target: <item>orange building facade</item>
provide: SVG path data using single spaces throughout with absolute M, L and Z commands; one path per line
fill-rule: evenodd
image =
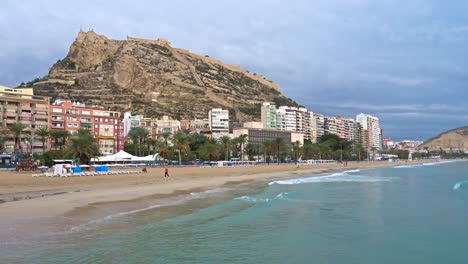
M 107 154 L 116 153 L 124 148 L 124 141 L 125 141 L 123 124 L 120 112 L 107 110 L 101 107 L 88 107 L 83 104 L 58 100 L 49 107 L 49 126 L 50 130 L 66 130 L 73 134 L 80 129 L 87 129 L 92 131 L 98 142 L 100 153 Z

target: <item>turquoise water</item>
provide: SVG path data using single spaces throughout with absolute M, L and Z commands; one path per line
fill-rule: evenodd
M 32 241 L 28 243 L 3 245 L 0 251 L 0 263 L 24 262 L 33 263 L 361 263 L 468 263 L 468 254 L 465 250 L 468 244 L 468 162 L 455 162 L 352 171 L 325 176 L 276 182 L 257 190 L 256 194 L 240 194 L 234 198 L 204 198 L 199 200 L 219 199 L 220 201 L 203 208 L 172 217 L 158 218 L 160 208 L 120 215 L 99 224 L 39 241 Z

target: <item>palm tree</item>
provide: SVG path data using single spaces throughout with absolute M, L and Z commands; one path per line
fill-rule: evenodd
M 59 150 L 63 150 L 63 146 L 64 147 L 67 140 L 70 136 L 70 132 L 66 130 L 51 130 L 49 133 L 50 137 L 54 140 L 54 144 L 55 148 L 59 147 Z
M 301 145 L 299 141 L 295 141 L 297 142 L 293 142 L 291 145 L 292 151 L 293 156 L 294 154 L 294 159 L 296 162 L 297 164 L 297 162 L 302 150 L 301 147 Z
M 277 162 L 279 165 L 280 161 L 280 152 L 283 147 L 284 149 L 285 144 L 282 138 L 277 138 L 273 141 L 273 145 L 276 151 L 277 157 Z
M 149 133 L 148 130 L 142 127 L 133 127 L 135 128 L 131 128 L 127 136 L 129 138 L 133 141 L 133 144 L 137 145 L 138 148 L 137 151 L 136 155 L 141 156 L 142 156 L 142 146 L 143 144 L 148 138 Z
M 215 159 L 213 158 L 219 156 L 220 152 L 219 145 L 218 145 L 214 143 L 206 143 L 200 147 L 200 156 L 205 160 L 213 161 L 211 160 Z
M 159 142 L 156 140 L 152 138 L 148 138 L 146 141 L 146 143 L 148 150 L 152 153 L 150 154 L 154 154 L 154 152 Z
M 358 156 L 358 160 L 360 161 L 363 159 L 361 158 L 362 156 L 365 152 L 365 151 L 364 147 L 360 144 L 356 144 L 355 147 L 355 151 L 357 151 Z
M 167 132 L 164 132 L 158 135 L 158 138 L 161 138 L 165 144 L 167 148 L 168 145 L 169 140 L 170 141 L 172 137 L 172 134 L 173 133 L 165 131 Z
M 274 149 L 273 142 L 274 141 L 264 141 L 261 146 L 261 150 L 263 151 L 264 155 L 264 160 L 269 163 L 270 157 Z
M 225 160 L 227 161 L 229 157 L 229 153 L 231 144 L 231 138 L 228 136 L 222 136 L 219 140 L 219 142 L 223 145 L 225 152 Z
M 26 125 L 22 123 L 18 122 L 11 124 L 8 128 L 10 132 L 13 136 L 15 144 L 15 155 L 18 155 L 19 147 L 20 149 L 21 136 L 26 128 Z
M 77 133 L 69 138 L 66 148 L 65 153 L 68 156 L 76 159 L 78 164 L 89 164 L 92 158 L 99 156 L 99 147 L 96 142 L 96 140 L 93 136 L 89 130 L 84 129 L 80 129 Z
M 3 153 L 5 146 L 6 140 L 7 142 L 7 137 L 6 132 L 2 129 L 0 129 L 0 153 Z
M 247 142 L 248 135 L 243 134 L 238 137 L 238 143 L 240 144 L 241 154 L 241 159 L 243 162 L 244 158 L 244 147 Z
M 257 158 L 260 152 L 260 147 L 262 147 L 258 144 L 251 143 L 249 142 L 246 146 L 247 156 L 248 154 L 249 159 L 253 160 L 255 156 Z
M 190 151 L 188 135 L 184 132 L 182 131 L 178 131 L 174 136 L 174 144 L 179 156 L 179 165 L 181 165 L 181 154 Z
M 46 151 L 46 142 L 50 134 L 50 132 L 47 127 L 41 127 L 37 129 L 36 130 L 37 136 L 40 137 L 42 144 L 43 149 L 43 153 L 47 152 Z

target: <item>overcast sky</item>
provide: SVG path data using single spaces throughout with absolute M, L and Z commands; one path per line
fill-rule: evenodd
M 445 1 L 427 0 L 268 0 L 140 1 L 72 1 L 28 1 L 2 0 L 0 11 L 0 84 L 12 86 L 46 74 L 53 63 L 67 54 L 70 45 L 80 30 L 93 30 L 114 39 L 124 39 L 127 35 L 144 38 L 167 38 L 174 46 L 210 56 L 264 75 L 279 84 L 282 92 L 315 112 L 350 117 L 362 112 L 373 114 L 379 117 L 386 136 L 396 139 L 424 139 L 446 130 L 468 124 L 468 1 L 458 0 Z

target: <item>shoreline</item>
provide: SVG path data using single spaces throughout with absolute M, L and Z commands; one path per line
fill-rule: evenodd
M 93 177 L 62 178 L 42 179 L 47 182 L 53 181 L 61 183 L 49 189 L 34 190 L 35 186 L 16 186 L 8 193 L 2 195 L 4 199 L 9 196 L 11 201 L 0 203 L 0 214 L 10 219 L 44 217 L 54 217 L 73 214 L 74 211 L 87 211 L 83 208 L 97 205 L 127 202 L 128 203 L 153 197 L 174 197 L 183 193 L 188 193 L 196 191 L 204 191 L 229 185 L 236 185 L 247 182 L 251 183 L 265 181 L 271 181 L 306 176 L 319 176 L 325 173 L 356 169 L 415 164 L 422 162 L 362 162 L 360 163 L 349 163 L 348 167 L 338 164 L 304 165 L 264 165 L 252 167 L 212 168 L 171 168 L 175 175 L 169 179 L 165 179 L 158 175 L 161 168 L 149 168 L 147 174 L 131 175 L 122 175 L 132 180 L 123 180 L 119 177 L 112 183 L 114 177 L 110 175 Z M 36 191 L 38 195 L 34 198 L 14 199 L 15 195 L 22 194 L 30 194 Z M 69 180 L 76 181 L 69 184 Z M 31 179 L 32 182 L 38 179 Z

